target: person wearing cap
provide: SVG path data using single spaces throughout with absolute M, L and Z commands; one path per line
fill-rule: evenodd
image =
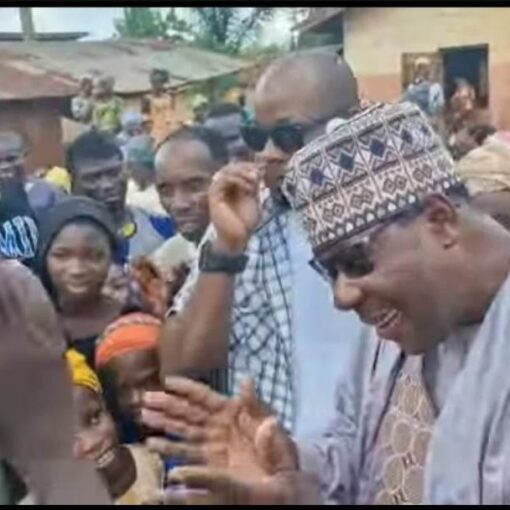
M 343 503 L 510 504 L 508 459 L 510 414 L 508 369 L 510 313 L 510 233 L 487 214 L 471 204 L 468 191 L 457 174 L 451 156 L 418 106 L 405 103 L 374 106 L 338 125 L 336 129 L 310 143 L 295 155 L 283 185 L 284 193 L 301 218 L 314 252 L 313 266 L 333 288 L 336 308 L 355 311 L 377 341 L 366 349 L 357 366 L 358 376 L 338 388 L 335 419 L 320 438 L 308 444 L 292 442 L 276 425 L 274 419 L 253 406 L 254 395 L 245 389 L 238 399 L 230 400 L 197 383 L 178 378 L 167 380 L 166 394 L 150 394 L 145 397 L 146 421 L 172 431 L 168 417 L 178 417 L 174 409 L 186 401 L 191 409 L 179 418 L 179 430 L 184 438 L 204 437 L 200 446 L 188 444 L 188 455 L 200 453 L 205 466 L 176 469 L 171 478 L 194 488 L 201 488 L 216 502 L 257 503 Z M 224 457 L 218 460 L 207 452 L 221 430 L 230 439 L 241 433 L 247 441 L 243 447 L 232 439 L 220 442 Z M 198 429 L 192 419 L 201 410 L 210 415 Z M 164 445 L 167 453 L 175 451 L 171 443 Z

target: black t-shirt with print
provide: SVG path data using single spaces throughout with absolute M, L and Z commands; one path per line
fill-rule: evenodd
M 38 228 L 34 213 L 30 207 L 25 189 L 22 183 L 14 179 L 0 179 L 0 256 L 5 259 L 15 259 L 30 267 L 33 267 L 37 250 L 39 235 Z

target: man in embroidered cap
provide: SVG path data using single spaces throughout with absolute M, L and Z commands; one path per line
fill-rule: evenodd
M 422 112 L 413 104 L 377 105 L 340 124 L 331 132 L 313 141 L 295 156 L 283 187 L 291 203 L 300 215 L 314 251 L 314 265 L 333 287 L 336 308 L 354 311 L 382 341 L 367 349 L 358 366 L 360 378 L 339 388 L 336 418 L 319 441 L 307 445 L 294 443 L 254 404 L 253 394 L 244 387 L 238 400 L 229 400 L 198 384 L 175 378 L 167 381 L 167 393 L 146 396 L 146 422 L 168 426 L 169 408 L 185 401 L 194 411 L 180 414 L 179 429 L 183 437 L 196 440 L 184 450 L 209 465 L 175 470 L 173 479 L 204 490 L 213 500 L 240 503 L 301 503 L 305 502 L 356 503 L 509 504 L 508 460 L 510 413 L 507 404 L 510 394 L 507 370 L 510 305 L 510 233 L 490 217 L 471 205 L 466 189 L 456 176 L 452 159 Z M 210 413 L 201 424 L 196 418 L 200 410 Z M 228 432 L 229 440 L 218 440 L 219 431 Z M 223 457 L 213 456 L 211 447 L 223 452 Z M 177 451 L 167 443 L 167 452 Z M 197 448 L 196 438 L 203 437 Z

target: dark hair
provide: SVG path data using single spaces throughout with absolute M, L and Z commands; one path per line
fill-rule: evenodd
M 212 118 L 222 117 L 223 116 L 237 114 L 242 115 L 242 107 L 238 104 L 227 102 L 223 102 L 212 106 L 206 114 L 205 116 L 205 120 Z
M 150 75 L 151 78 L 155 77 L 157 75 L 161 75 L 166 83 L 167 82 L 168 82 L 170 78 L 170 74 L 167 70 L 159 68 L 155 68 L 151 70 Z
M 179 141 L 198 141 L 207 146 L 213 160 L 223 166 L 228 163 L 229 159 L 228 149 L 225 142 L 221 136 L 215 131 L 200 125 L 194 125 L 182 127 L 172 133 L 158 146 L 157 151 L 170 142 Z
M 473 137 L 478 145 L 482 145 L 486 138 L 491 135 L 497 132 L 496 128 L 494 126 L 486 124 L 480 124 L 472 126 L 468 129 L 468 134 Z
M 66 154 L 66 165 L 72 176 L 79 170 L 80 164 L 86 161 L 94 161 L 110 159 L 115 157 L 122 161 L 123 159 L 123 154 L 116 141 L 111 135 L 97 130 L 93 128 L 76 138 L 68 148 Z

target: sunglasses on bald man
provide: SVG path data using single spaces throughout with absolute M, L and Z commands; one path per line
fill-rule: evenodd
M 302 123 L 282 122 L 272 127 L 268 128 L 262 126 L 255 122 L 241 126 L 241 134 L 246 145 L 255 152 L 260 152 L 264 150 L 269 140 L 271 140 L 274 146 L 283 152 L 288 154 L 292 154 L 300 149 L 307 143 L 306 136 L 313 130 L 330 120 L 330 115 L 326 118 L 321 118 L 309 123 Z

